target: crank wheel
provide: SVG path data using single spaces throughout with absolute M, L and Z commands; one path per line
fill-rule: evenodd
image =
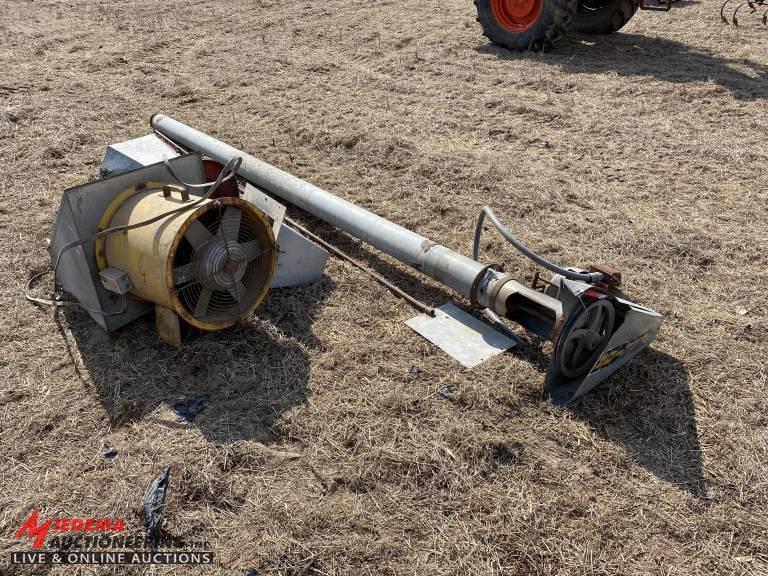
M 492 11 L 499 25 L 511 32 L 519 33 L 524 31 L 531 27 L 539 18 L 542 10 L 543 0 L 492 0 Z
M 612 303 L 608 300 L 597 300 L 590 303 L 580 311 L 560 338 L 557 349 L 557 362 L 560 370 L 566 378 L 577 378 L 589 372 L 612 335 L 615 318 L 615 311 Z

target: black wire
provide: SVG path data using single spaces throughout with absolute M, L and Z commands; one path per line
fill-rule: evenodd
M 478 262 L 480 239 L 482 232 L 482 225 L 486 215 L 503 237 L 507 240 L 520 252 L 531 260 L 555 273 L 572 280 L 593 283 L 597 283 L 603 280 L 603 274 L 598 272 L 586 273 L 577 272 L 564 268 L 553 263 L 542 256 L 534 252 L 512 234 L 500 221 L 489 206 L 483 206 L 477 222 L 473 246 L 473 258 Z

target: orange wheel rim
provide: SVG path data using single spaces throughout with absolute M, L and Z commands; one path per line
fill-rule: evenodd
M 542 11 L 543 0 L 492 0 L 492 9 L 494 16 L 501 27 L 512 32 L 523 32 L 532 26 L 538 19 Z

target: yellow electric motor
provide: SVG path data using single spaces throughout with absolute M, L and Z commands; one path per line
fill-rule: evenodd
M 277 253 L 271 224 L 264 214 L 249 202 L 236 198 L 199 199 L 191 196 L 182 188 L 162 183 L 150 182 L 126 190 L 111 202 L 99 222 L 99 231 L 120 227 L 129 229 L 101 236 L 96 242 L 96 258 L 102 277 L 123 283 L 128 296 L 151 301 L 156 305 L 157 324 L 161 338 L 174 345 L 181 345 L 180 317 L 187 324 L 203 330 L 217 330 L 229 327 L 253 313 L 268 292 L 276 266 Z M 193 203 L 189 209 L 158 217 Z

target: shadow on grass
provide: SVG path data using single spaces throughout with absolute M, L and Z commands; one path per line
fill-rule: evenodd
M 622 447 L 630 457 L 642 466 L 664 480 L 681 487 L 700 498 L 706 497 L 701 454 L 692 395 L 689 387 L 687 370 L 678 359 L 649 347 L 631 362 L 568 409 L 578 418 L 587 423 L 596 434 Z M 396 269 L 372 251 L 346 235 L 329 227 L 318 233 L 412 294 L 433 306 L 457 300 L 457 296 L 413 272 Z M 530 337 L 530 346 L 513 348 L 510 353 L 532 364 L 544 375 L 549 365 L 551 345 L 536 337 Z
M 55 317 L 75 366 L 78 351 L 85 368 L 78 371 L 104 405 L 113 430 L 138 419 L 154 421 L 165 427 L 195 426 L 211 443 L 226 444 L 246 439 L 269 443 L 279 440 L 280 434 L 274 425 L 282 414 L 306 401 L 309 375 L 308 349 L 320 346 L 312 332 L 313 319 L 324 299 L 333 289 L 333 282 L 326 276 L 314 285 L 272 290 L 252 320 L 231 329 L 206 335 L 186 342 L 178 351 L 159 341 L 151 314 L 111 334 L 106 334 L 79 308 L 66 308 Z M 208 395 L 205 407 L 190 424 L 179 423 L 169 407 L 181 400 L 196 398 L 204 394 Z M 69 327 L 71 336 L 66 333 L 65 325 Z
M 688 381 L 688 374 L 680 360 L 650 347 L 631 362 L 568 409 L 604 439 L 622 446 L 629 456 L 642 466 L 664 480 L 681 487 L 698 497 L 705 498 L 705 490 L 701 451 L 698 438 L 693 400 Z M 319 234 L 402 288 L 432 306 L 457 300 L 457 296 L 414 272 L 396 269 L 370 249 L 345 234 L 316 222 L 323 230 Z M 532 364 L 545 375 L 551 356 L 545 351 L 552 347 L 540 338 L 530 337 L 530 346 L 513 348 L 510 352 Z
M 484 44 L 475 48 L 479 52 L 493 55 L 502 60 L 534 59 L 543 66 L 559 66 L 569 73 L 601 73 L 612 72 L 624 77 L 647 77 L 673 83 L 686 83 L 710 81 L 729 91 L 738 100 L 758 100 L 768 98 L 768 65 L 748 59 L 729 59 L 707 49 L 691 47 L 679 42 L 661 37 L 652 37 L 629 33 L 617 33 L 612 35 L 586 37 L 573 34 L 560 43 L 555 50 L 544 54 L 516 53 L 491 44 Z M 661 101 L 658 105 L 677 107 L 683 103 Z M 713 27 L 720 25 L 719 21 L 713 21 Z
M 606 380 L 565 409 L 590 427 L 593 432 L 605 440 L 622 447 L 630 458 L 663 480 L 679 487 L 702 499 L 706 498 L 706 488 L 693 399 L 689 386 L 687 370 L 678 359 L 652 348 L 648 348 Z M 512 349 L 510 353 L 534 365 L 542 373 L 546 371 L 551 357 L 551 344 L 537 337 L 532 337 L 528 347 Z M 528 396 L 532 403 L 541 397 L 540 393 Z
M 312 333 L 313 318 L 334 285 L 326 276 L 321 282 L 308 286 L 273 291 L 257 312 L 257 320 L 188 342 L 177 352 L 158 340 L 151 315 L 109 335 L 102 332 L 81 309 L 69 308 L 56 318 L 76 367 L 75 352 L 79 351 L 87 372 L 82 378 L 91 381 L 115 428 L 139 418 L 151 418 L 168 427 L 179 426 L 168 408 L 179 399 L 208 394 L 207 408 L 191 423 L 211 442 L 228 443 L 250 439 L 269 444 L 281 437 L 274 425 L 282 414 L 306 401 L 309 375 L 308 349 L 320 346 Z M 568 409 L 604 439 L 622 446 L 631 458 L 659 477 L 700 497 L 706 496 L 693 400 L 685 367 L 675 358 L 650 348 Z M 456 300 L 456 296 L 414 274 L 393 268 L 389 263 L 344 234 L 326 231 L 322 235 L 430 305 Z M 529 347 L 511 351 L 537 366 L 543 375 L 550 359 L 539 339 L 533 338 Z M 63 323 L 68 324 L 75 341 L 71 347 Z
M 687 371 L 680 361 L 650 347 L 634 360 L 569 408 L 574 415 L 588 424 L 595 433 L 607 440 L 623 447 L 629 456 L 645 468 L 664 480 L 685 489 L 699 498 L 705 498 L 705 483 L 693 399 L 689 386 Z

